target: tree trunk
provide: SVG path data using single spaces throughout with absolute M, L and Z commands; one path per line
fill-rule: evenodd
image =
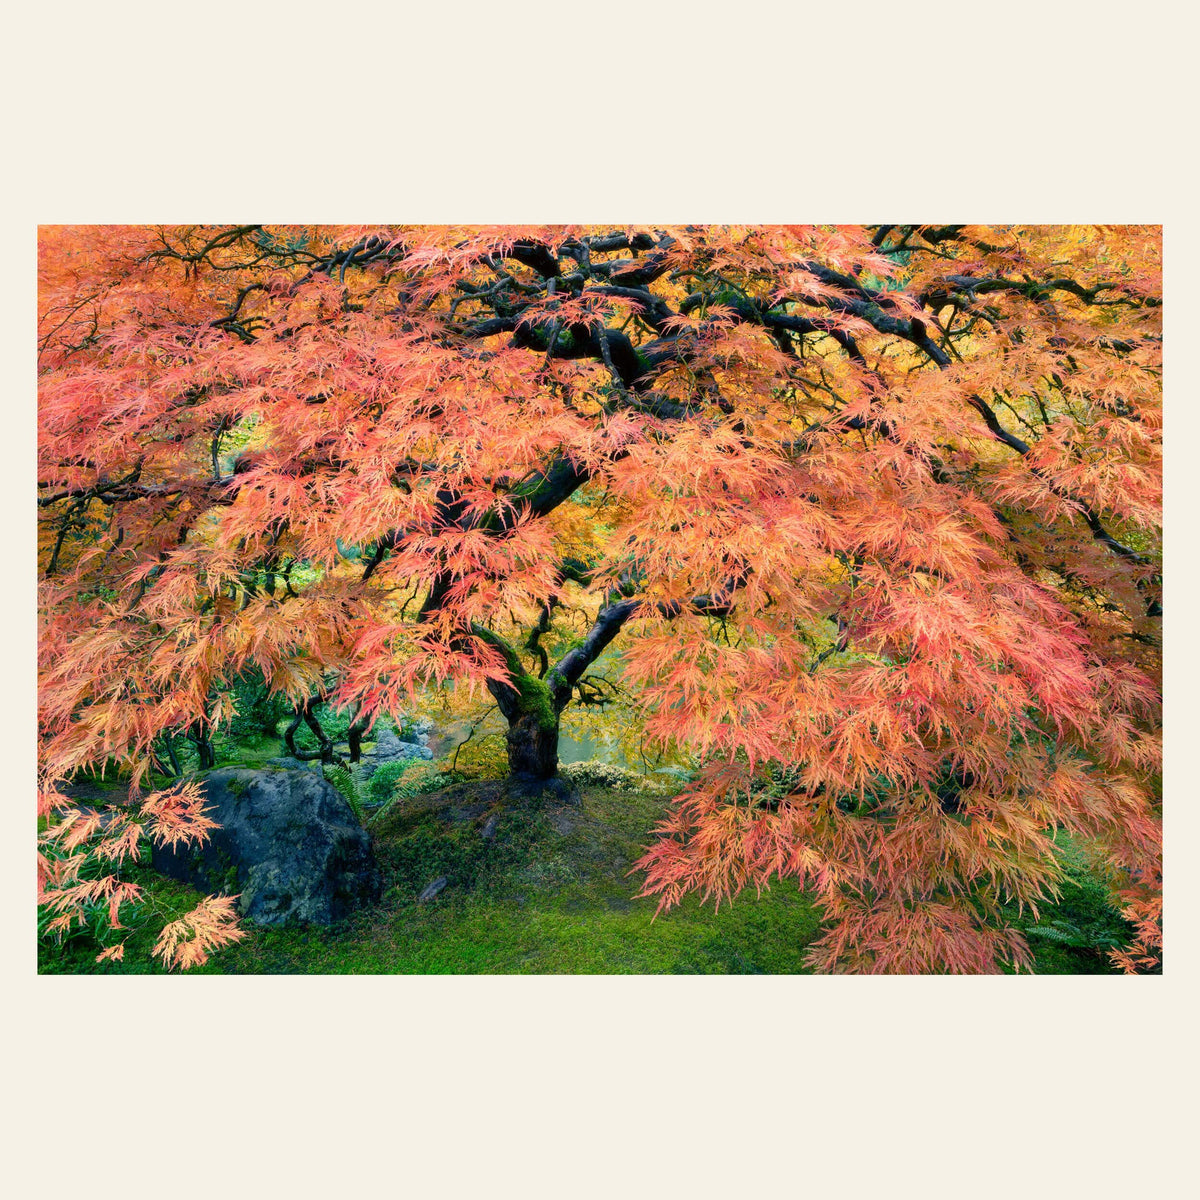
M 488 686 L 508 724 L 506 743 L 510 773 L 515 777 L 531 781 L 549 780 L 557 774 L 557 748 L 561 705 L 556 702 L 557 698 L 545 682 L 523 671 L 515 654 L 505 643 L 500 643 L 505 650 L 511 675 L 507 681 L 488 680 Z M 488 638 L 494 645 L 500 640 L 488 632 Z
M 559 731 L 557 713 L 553 714 L 553 723 L 548 719 L 545 707 L 523 707 L 509 719 L 509 727 L 506 738 L 510 774 L 524 779 L 541 780 L 552 778 L 558 772 L 557 747 Z
M 284 740 L 290 754 L 300 760 L 309 761 L 317 759 L 326 764 L 334 762 L 333 745 L 326 735 L 313 710 L 318 701 L 316 697 L 311 697 L 297 708 L 293 719 L 285 731 Z M 306 751 L 298 749 L 295 743 L 295 734 L 302 722 L 306 723 L 317 738 L 320 748 L 316 751 Z
M 166 731 L 164 735 L 164 741 L 169 763 L 175 777 L 180 777 L 182 773 L 176 753 L 173 744 L 172 736 L 170 731 Z
M 199 769 L 206 770 L 215 767 L 215 752 L 210 739 L 202 727 L 196 725 L 188 733 L 188 737 L 196 747 Z

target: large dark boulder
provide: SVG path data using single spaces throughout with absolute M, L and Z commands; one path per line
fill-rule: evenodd
M 326 924 L 344 917 L 354 908 L 379 900 L 382 882 L 368 838 L 343 797 L 320 775 L 304 770 L 224 769 L 210 773 L 203 782 L 206 798 L 205 814 L 220 825 L 203 846 L 154 847 L 152 863 L 156 870 L 206 891 L 240 892 L 239 911 L 248 920 L 259 925 Z

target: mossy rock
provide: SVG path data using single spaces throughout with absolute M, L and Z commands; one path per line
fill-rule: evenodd
M 152 862 L 156 870 L 206 891 L 239 892 L 239 912 L 252 923 L 278 925 L 334 922 L 379 898 L 381 881 L 368 837 L 340 793 L 317 773 L 308 771 L 212 770 L 202 781 L 206 814 L 219 825 L 202 846 L 154 847 Z

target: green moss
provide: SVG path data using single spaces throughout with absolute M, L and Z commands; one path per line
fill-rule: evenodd
M 559 677 L 552 671 L 546 681 L 526 673 L 513 647 L 503 638 L 482 626 L 476 625 L 474 629 L 475 634 L 502 654 L 513 686 L 518 691 L 522 711 L 535 717 L 539 728 L 550 732 L 558 727 L 558 714 L 554 706 L 549 684 Z
M 558 727 L 558 714 L 555 708 L 548 682 L 531 675 L 520 673 L 513 678 L 520 695 L 522 710 L 536 717 L 539 728 L 546 731 L 552 731 Z M 552 672 L 550 678 L 554 678 Z
M 215 739 L 213 743 L 218 767 L 244 767 L 250 769 L 259 769 L 269 764 L 271 760 L 281 757 L 285 752 L 282 739 L 254 733 L 234 739 Z

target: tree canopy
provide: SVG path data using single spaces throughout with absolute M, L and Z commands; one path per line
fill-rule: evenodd
M 351 745 L 380 713 L 398 715 L 429 688 L 487 691 L 505 716 L 510 771 L 533 782 L 554 775 L 560 714 L 606 686 L 589 671 L 611 646 L 653 741 L 686 748 L 698 767 L 640 865 L 643 891 L 668 908 L 694 890 L 718 902 L 791 876 L 818 895 L 829 922 L 810 959 L 819 970 L 989 972 L 1030 961 L 1001 909 L 1045 900 L 1061 876 L 1058 830 L 1083 838 L 1123 896 L 1139 935 L 1117 958 L 1130 971 L 1154 961 L 1160 920 L 1161 231 L 1153 227 L 868 226 L 864 227 L 55 227 L 41 231 L 39 309 L 40 810 L 53 818 L 41 861 L 41 896 L 68 926 L 85 904 L 137 898 L 117 870 L 81 875 L 88 854 L 118 865 L 143 836 L 192 837 L 201 818 L 194 785 L 153 792 L 138 812 L 102 827 L 59 791 L 77 770 L 115 762 L 147 782 L 166 734 L 191 730 L 200 742 L 230 716 L 235 682 L 255 671 L 332 750 L 312 707 L 317 701 L 353 714 Z M 229 909 L 217 898 L 163 949 L 185 964 L 228 935 Z M 585 617 L 577 635 L 550 637 L 565 611 Z

